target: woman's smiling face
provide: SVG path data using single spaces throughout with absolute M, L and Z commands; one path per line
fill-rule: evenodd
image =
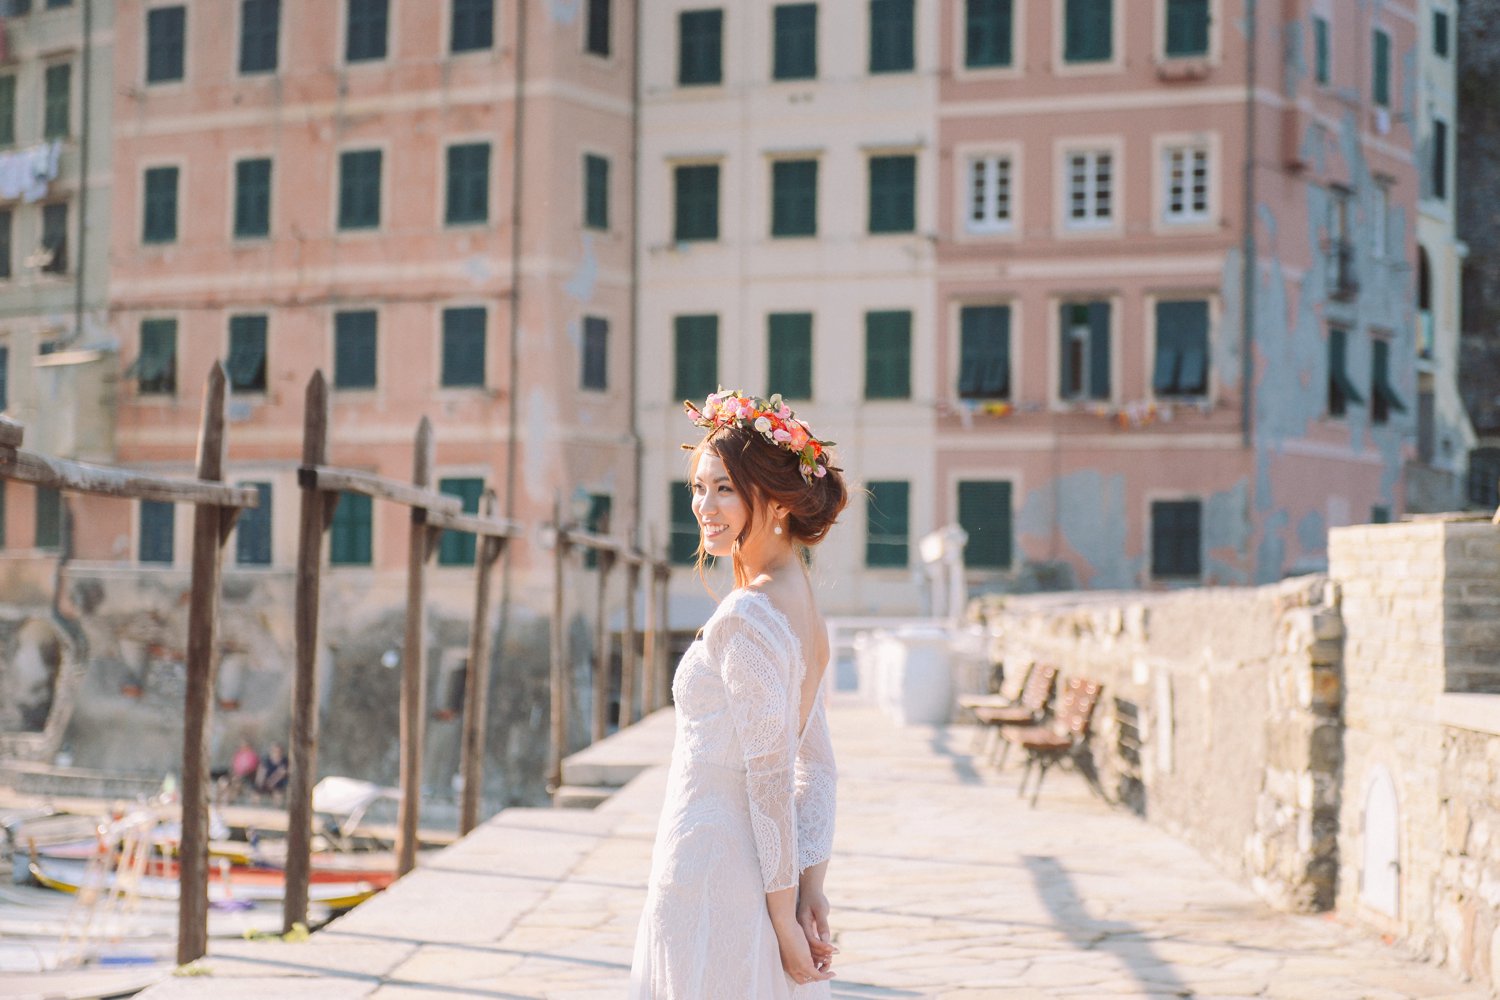
M 705 448 L 698 457 L 691 486 L 693 493 L 692 508 L 701 531 L 704 549 L 709 555 L 722 558 L 731 555 L 735 540 L 741 536 L 750 518 L 750 511 L 745 499 L 732 482 L 722 460 L 711 450 Z

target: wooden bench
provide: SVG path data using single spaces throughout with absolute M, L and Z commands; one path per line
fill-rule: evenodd
M 1020 693 L 1024 689 L 1036 666 L 1034 662 L 1029 662 L 1021 680 L 1020 688 L 1014 696 L 1002 693 L 966 694 L 960 696 L 959 705 L 973 716 L 976 722 L 971 748 L 975 752 L 979 751 L 984 740 L 991 733 L 991 728 L 979 721 L 975 713 L 982 708 L 1007 708 L 1016 704 Z
M 1059 668 L 1049 664 L 1037 664 L 1032 667 L 1027 677 L 1026 682 L 1014 704 L 984 706 L 973 709 L 976 719 L 995 733 L 1001 735 L 1010 727 L 1037 725 L 1043 719 L 1054 694 Z M 1010 744 L 996 737 L 991 750 L 991 761 L 1002 767 Z M 1004 751 L 997 760 L 994 752 L 1002 747 Z
M 1021 747 L 1027 754 L 1026 766 L 1017 794 L 1023 796 L 1034 767 L 1037 773 L 1036 782 L 1032 792 L 1031 805 L 1035 807 L 1042 782 L 1048 770 L 1058 763 L 1070 763 L 1083 769 L 1078 755 L 1085 750 L 1091 727 L 1091 719 L 1099 698 L 1101 686 L 1098 682 L 1082 678 L 1072 678 L 1065 683 L 1060 707 L 1048 724 L 1009 727 L 1001 733 L 1007 744 Z

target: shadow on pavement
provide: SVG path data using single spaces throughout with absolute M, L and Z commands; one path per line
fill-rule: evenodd
M 964 784 L 980 784 L 984 781 L 973 765 L 973 752 L 955 750 L 949 746 L 951 734 L 947 727 L 934 727 L 928 744 L 935 754 L 949 759 L 957 778 Z

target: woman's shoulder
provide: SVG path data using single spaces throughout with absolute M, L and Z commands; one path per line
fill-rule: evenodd
M 768 594 L 755 587 L 739 587 L 724 597 L 704 627 L 704 637 L 711 640 L 716 636 L 752 628 L 769 642 L 777 643 L 784 638 L 785 618 Z

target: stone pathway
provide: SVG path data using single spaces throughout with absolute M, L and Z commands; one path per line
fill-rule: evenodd
M 999 775 L 970 761 L 967 730 L 898 730 L 872 709 L 841 695 L 832 700 L 831 720 L 841 771 L 838 828 L 829 885 L 839 946 L 835 998 L 943 998 L 1023 1000 L 1268 997 L 1283 1000 L 1481 1000 L 1491 996 L 1331 918 L 1279 915 L 1167 834 L 1089 797 L 1077 775 L 1051 775 L 1035 811 L 1016 798 L 1017 769 Z M 143 993 L 145 1000 L 271 998 L 552 998 L 613 1000 L 623 996 L 665 773 L 656 766 L 595 811 L 508 810 L 383 894 L 301 944 L 216 942 L 203 965 L 210 978 L 179 977 Z M 646 725 L 671 725 L 665 713 Z

